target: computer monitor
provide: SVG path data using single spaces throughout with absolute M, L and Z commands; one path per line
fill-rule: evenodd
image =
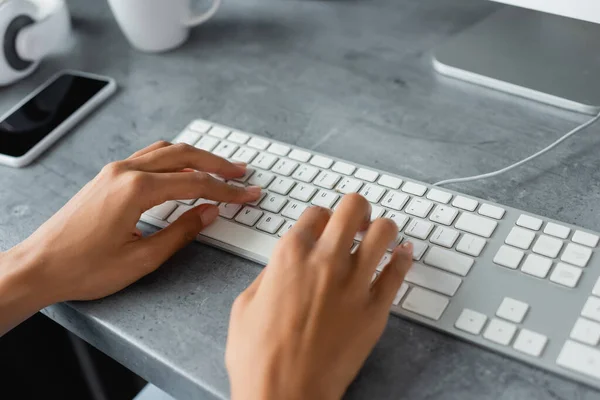
M 600 0 L 493 0 L 509 4 L 482 21 L 451 39 L 435 51 L 433 63 L 436 70 L 441 74 L 550 104 L 555 106 L 589 114 L 600 113 Z

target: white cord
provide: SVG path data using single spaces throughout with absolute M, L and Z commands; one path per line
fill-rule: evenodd
M 435 183 L 434 186 L 439 186 L 457 183 L 467 182 L 494 177 L 509 171 L 522 165 L 546 153 L 567 139 L 593 124 L 600 119 L 600 113 L 585 123 L 577 127 L 560 138 L 545 148 L 530 156 L 524 159 L 506 167 L 489 173 L 479 175 L 445 180 Z

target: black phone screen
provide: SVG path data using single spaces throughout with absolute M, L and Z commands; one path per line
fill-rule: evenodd
M 64 74 L 59 76 L 27 102 L 0 122 L 0 153 L 10 156 L 17 157 L 23 156 L 32 148 L 105 87 L 108 81 L 75 75 Z

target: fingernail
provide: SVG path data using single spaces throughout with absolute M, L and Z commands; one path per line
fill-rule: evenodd
M 262 188 L 259 186 L 248 186 L 250 187 L 246 187 L 246 192 L 247 192 L 251 194 L 259 194 L 262 192 Z
M 414 246 L 413 245 L 411 242 L 403 242 L 400 247 L 400 251 L 405 254 L 412 255 Z
M 211 223 L 215 221 L 219 214 L 219 210 L 217 206 L 212 206 L 208 208 L 207 208 L 202 212 L 201 217 L 202 222 L 204 226 L 210 225 Z
M 245 171 L 247 167 L 247 163 L 241 162 L 234 162 L 233 164 L 241 169 Z

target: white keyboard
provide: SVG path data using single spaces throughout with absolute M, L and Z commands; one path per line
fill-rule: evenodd
M 249 163 L 248 173 L 243 178 L 228 182 L 234 185 L 258 185 L 265 189 L 261 199 L 251 204 L 241 205 L 221 203 L 219 219 L 198 236 L 198 240 L 266 265 L 279 237 L 289 230 L 307 207 L 314 205 L 335 209 L 344 193 L 359 192 L 372 204 L 372 219 L 381 217 L 393 219 L 399 227 L 397 243 L 409 239 L 414 245 L 414 264 L 394 301 L 391 312 L 501 353 L 600 389 L 600 259 L 598 254 L 599 235 L 577 227 L 401 177 L 202 120 L 195 120 L 173 141 L 184 142 L 228 159 Z M 142 215 L 142 221 L 158 227 L 165 227 L 190 208 L 208 201 L 201 198 L 163 203 Z M 389 253 L 379 262 L 378 271 L 389 261 Z M 355 237 L 357 246 L 362 238 L 359 234 Z

